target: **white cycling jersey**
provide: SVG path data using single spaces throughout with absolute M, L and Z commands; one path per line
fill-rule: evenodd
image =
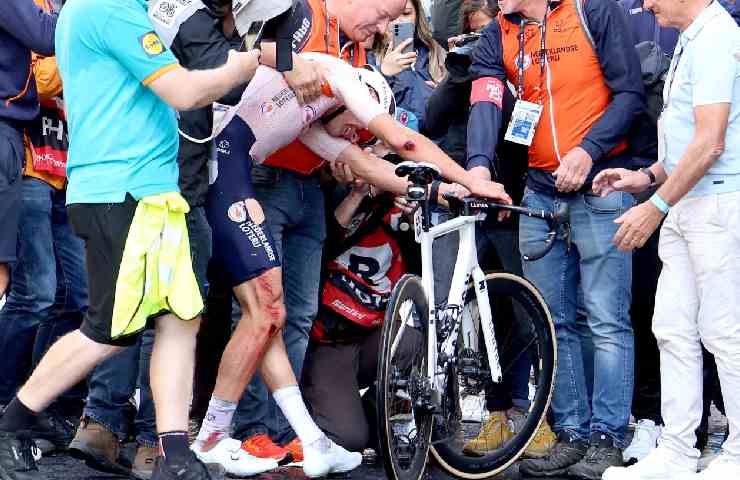
M 325 78 L 331 89 L 333 97 L 323 95 L 310 104 L 299 105 L 295 94 L 284 79 L 282 74 L 271 68 L 260 66 L 244 92 L 240 101 L 236 106 L 230 107 L 221 121 L 216 122 L 215 134 L 219 133 L 234 117 L 238 117 L 250 127 L 256 139 L 249 153 L 255 163 L 260 164 L 273 153 L 297 139 L 318 155 L 332 163 L 350 143 L 343 138 L 332 137 L 318 120 L 327 112 L 343 104 L 366 128 L 373 119 L 386 112 L 372 96 L 366 85 L 361 81 L 354 68 L 339 58 L 317 53 L 301 53 L 302 58 L 320 63 Z

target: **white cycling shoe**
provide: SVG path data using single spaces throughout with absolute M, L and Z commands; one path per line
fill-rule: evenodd
M 260 458 L 251 455 L 241 448 L 241 443 L 237 440 L 227 437 L 222 439 L 214 446 L 206 451 L 201 450 L 200 445 L 196 446 L 197 442 L 192 445 L 191 449 L 200 460 L 206 464 L 219 464 L 225 469 L 228 474 L 239 477 L 243 477 L 252 476 L 278 468 L 278 463 L 274 459 Z
M 303 465 L 304 474 L 310 478 L 324 477 L 330 474 L 348 472 L 355 469 L 362 463 L 362 454 L 358 452 L 350 452 L 328 439 L 325 440 L 329 443 L 328 448 L 322 449 L 315 447 L 308 447 L 304 446 L 303 452 L 304 456 Z

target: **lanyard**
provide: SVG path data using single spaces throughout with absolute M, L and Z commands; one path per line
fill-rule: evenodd
M 517 88 L 518 98 L 522 100 L 524 99 L 524 84 L 525 32 L 525 26 L 529 23 L 534 23 L 523 18 L 522 18 L 520 22 L 519 40 L 518 71 L 518 83 Z M 540 32 L 541 38 L 539 54 L 540 64 L 540 81 L 542 81 L 542 77 L 544 76 L 545 64 L 547 60 L 546 55 L 546 37 L 547 19 L 549 12 L 549 1 L 548 3 L 544 18 L 540 26 Z
M 326 54 L 332 54 L 330 49 L 331 45 L 331 33 L 330 16 L 327 5 L 327 0 L 324 0 L 325 20 L 325 40 Z M 338 25 L 338 19 L 337 21 L 337 40 L 338 50 L 341 50 L 340 43 L 340 35 Z M 341 59 L 341 53 L 339 57 Z
M 663 110 L 667 109 L 670 99 L 671 92 L 675 78 L 676 73 L 685 49 L 684 45 L 679 41 L 678 44 L 678 48 L 676 52 L 674 52 L 674 61 L 672 67 L 669 72 L 667 76 L 667 87 L 663 104 Z

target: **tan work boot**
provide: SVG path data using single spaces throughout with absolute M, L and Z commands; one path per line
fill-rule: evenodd
M 139 445 L 137 451 L 132 467 L 131 476 L 140 480 L 150 480 L 154 470 L 156 459 L 159 455 L 159 449 L 156 447 L 148 447 L 143 445 Z
M 129 475 L 130 470 L 119 463 L 120 444 L 116 436 L 102 425 L 86 417 L 81 421 L 74 438 L 68 447 L 70 455 L 85 462 L 85 464 L 94 469 L 105 472 L 125 475 Z
M 498 412 L 492 412 L 487 421 L 481 429 L 477 437 L 467 442 L 462 449 L 464 453 L 475 455 L 486 455 L 491 451 L 499 448 L 514 436 L 509 426 L 506 412 L 500 411 Z
M 524 452 L 524 458 L 529 458 L 534 459 L 543 458 L 547 456 L 552 448 L 557 442 L 557 438 L 545 419 L 540 426 L 534 438 Z
M 534 438 L 525 451 L 523 457 L 526 458 L 537 459 L 546 457 L 557 441 L 557 438 L 550 428 L 549 424 L 544 420 L 537 430 Z M 526 412 L 515 407 L 506 412 L 512 432 L 518 433 L 526 421 L 528 416 Z

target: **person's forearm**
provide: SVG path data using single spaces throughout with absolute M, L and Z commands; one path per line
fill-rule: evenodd
M 405 178 L 398 177 L 395 173 L 395 165 L 385 160 L 368 154 L 355 145 L 350 145 L 338 157 L 337 161 L 343 162 L 349 166 L 353 174 L 367 183 L 375 186 L 384 191 L 390 192 L 397 195 L 406 194 L 408 183 Z
M 655 181 L 656 185 L 661 185 L 666 182 L 668 176 L 665 170 L 664 166 L 662 162 L 657 162 L 649 167 L 649 169 L 655 177 Z
M 491 180 L 491 173 L 489 169 L 485 167 L 481 166 L 477 166 L 470 169 L 469 172 L 475 177 L 480 178 L 484 180 Z
M 259 64 L 259 52 L 254 50 L 249 52 L 238 53 L 230 57 L 226 64 L 218 68 L 210 70 L 195 70 L 189 71 L 192 83 L 189 88 L 195 93 L 197 100 L 194 108 L 199 108 L 209 105 L 223 97 L 236 87 L 250 80 L 254 74 Z
M 686 149 L 683 156 L 675 169 L 658 190 L 658 195 L 666 202 L 670 205 L 674 205 L 684 197 L 702 178 L 720 156 L 722 152 L 715 149 L 711 141 L 698 138 L 693 141 Z M 656 174 L 656 182 L 659 181 Z
M 470 188 L 473 179 L 472 175 L 447 155 L 429 139 L 410 129 L 400 126 L 387 113 L 377 117 L 370 122 L 369 129 L 406 160 L 411 160 L 417 162 L 429 162 L 439 167 L 443 177 L 449 180 Z
M 353 189 L 350 192 L 335 210 L 335 218 L 338 224 L 345 229 L 348 228 L 357 210 L 360 206 L 366 195 L 366 194 L 358 192 Z

